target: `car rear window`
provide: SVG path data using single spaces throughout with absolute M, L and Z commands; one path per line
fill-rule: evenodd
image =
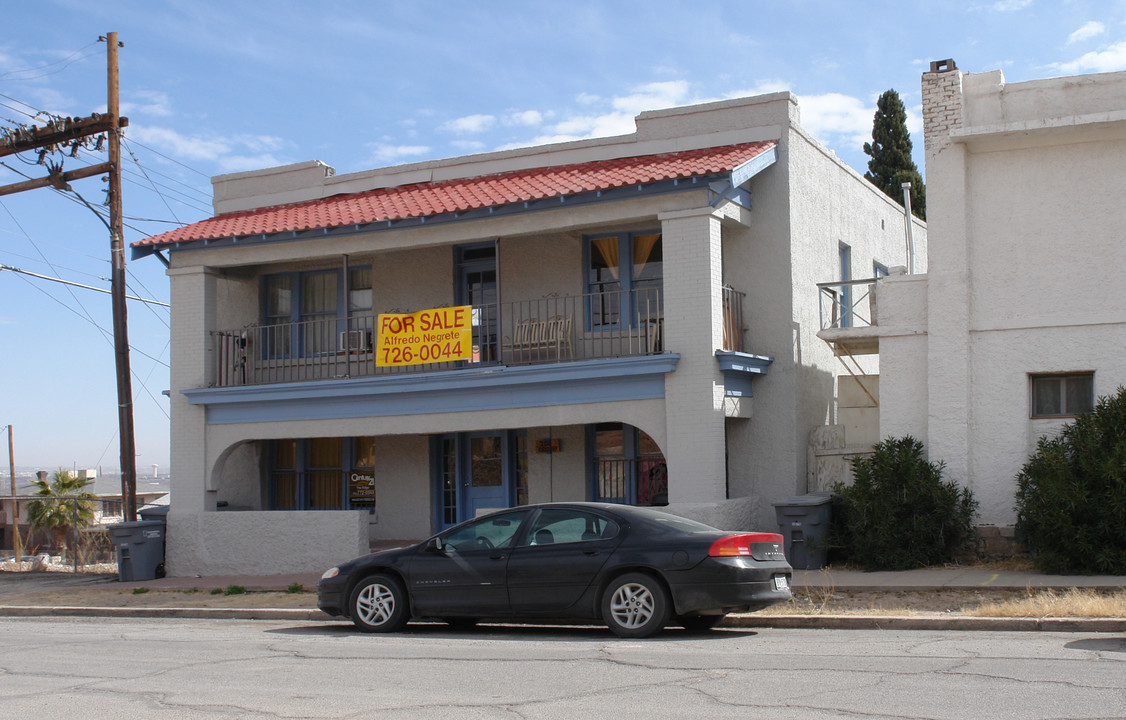
M 652 527 L 662 529 L 667 532 L 678 533 L 712 533 L 717 532 L 716 528 L 690 519 L 658 511 L 647 511 L 644 515 L 644 522 Z

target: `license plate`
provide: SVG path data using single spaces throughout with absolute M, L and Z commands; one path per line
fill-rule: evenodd
M 788 590 L 789 586 L 787 578 L 784 576 L 775 576 L 773 579 L 774 587 L 775 591 L 781 591 Z

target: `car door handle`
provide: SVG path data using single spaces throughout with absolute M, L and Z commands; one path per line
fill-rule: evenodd
M 504 554 L 494 554 L 489 556 L 489 559 L 494 560 L 500 560 L 505 558 L 507 556 Z
M 590 550 L 585 550 L 584 549 L 583 554 L 589 556 L 595 556 L 601 552 L 598 550 L 592 549 Z

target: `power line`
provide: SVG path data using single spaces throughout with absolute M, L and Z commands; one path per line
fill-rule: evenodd
M 49 281 L 104 293 L 111 294 L 110 290 L 65 280 L 60 278 L 47 276 L 35 273 L 10 266 L 0 264 L 0 271 L 9 271 Z M 170 307 L 169 303 L 133 296 L 126 295 L 127 299 L 133 300 L 165 307 Z
M 76 57 L 85 50 L 98 45 L 98 40 L 78 49 L 68 56 L 57 61 L 36 67 L 13 70 L 0 74 L 0 78 L 4 78 L 23 73 L 40 72 L 59 64 L 66 63 L 60 68 L 39 74 L 26 77 L 16 78 L 20 80 L 32 80 L 37 79 L 60 72 L 75 63 L 97 54 L 101 52 L 92 52 Z

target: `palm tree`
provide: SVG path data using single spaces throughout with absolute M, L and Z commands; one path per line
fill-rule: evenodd
M 33 480 L 32 484 L 36 488 L 34 495 L 41 499 L 30 500 L 27 505 L 27 515 L 31 529 L 47 529 L 55 537 L 55 544 L 61 554 L 66 554 L 67 536 L 71 528 L 80 529 L 93 522 L 96 495 L 83 489 L 94 481 L 72 475 L 62 468 L 56 470 L 50 482 L 40 479 Z

